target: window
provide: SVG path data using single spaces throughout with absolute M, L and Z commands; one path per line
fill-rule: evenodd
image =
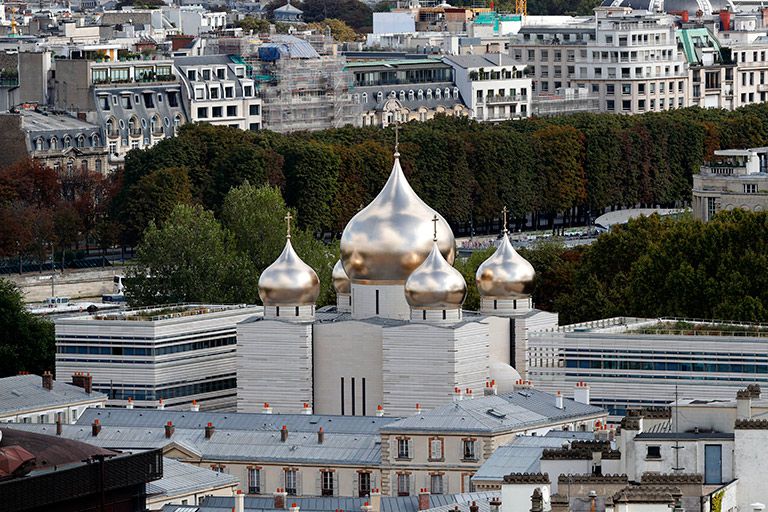
M 213 464 L 215 465 L 211 465 L 211 470 L 220 473 L 225 473 L 225 468 L 226 466 L 219 464 Z
M 82 172 L 88 172 L 88 161 L 86 160 L 82 160 L 81 163 L 81 168 Z
M 297 470 L 293 469 L 285 469 L 285 491 L 288 495 L 295 496 L 298 494 L 297 481 Z
M 366 472 L 358 473 L 358 497 L 365 497 L 370 495 L 371 487 L 371 474 Z
M 243 89 L 243 96 L 246 97 L 251 97 L 253 94 L 253 90 L 252 86 L 244 86 Z
M 334 473 L 329 470 L 322 470 L 321 473 L 321 496 L 334 496 Z
M 199 119 L 203 119 L 208 117 L 208 108 L 206 107 L 198 107 L 197 112 L 197 116 Z
M 238 115 L 237 112 L 237 106 L 235 105 L 231 105 L 226 107 L 227 116 L 230 117 L 235 117 Z
M 219 88 L 217 87 L 212 87 L 209 92 L 210 98 L 213 99 L 219 99 Z
M 462 449 L 463 453 L 462 456 L 463 460 L 470 460 L 472 461 L 477 460 L 475 449 L 475 445 L 476 441 L 473 439 L 463 439 L 462 442 Z
M 614 84 L 607 84 L 606 87 L 606 94 L 609 95 L 613 95 L 615 86 Z
M 716 213 L 716 198 L 712 197 L 708 197 L 707 200 L 707 215 L 706 219 L 709 220 L 713 218 Z
M 96 160 L 95 163 L 95 170 L 97 173 L 101 173 L 102 171 L 102 161 L 100 160 Z
M 431 474 L 430 477 L 430 490 L 431 494 L 443 494 L 443 476 L 440 474 Z
M 212 107 L 212 117 L 215 118 L 221 118 L 222 116 L 222 107 L 220 106 L 216 107 Z
M 756 184 L 745 184 L 744 183 L 743 188 L 745 194 L 754 194 L 758 192 L 758 185 Z
M 216 77 L 219 79 L 225 79 L 225 75 L 226 71 L 225 68 L 217 68 L 216 71 Z
M 175 91 L 170 91 L 166 94 L 168 94 L 168 105 L 173 108 L 178 107 L 178 99 Z
M 248 494 L 261 494 L 261 480 L 260 469 L 254 468 L 248 468 Z
M 411 443 L 409 438 L 397 438 L 397 445 L 398 448 L 397 453 L 397 459 L 411 459 L 411 454 L 410 445 Z
M 260 123 L 250 123 L 249 126 L 249 130 L 254 131 L 256 131 L 260 129 Z
M 202 72 L 202 79 L 206 81 L 210 80 L 211 78 L 211 73 L 210 69 L 203 69 Z
M 408 496 L 410 493 L 410 475 L 406 473 L 397 473 L 397 490 L 398 496 Z
M 130 109 L 132 108 L 132 104 L 130 95 L 122 95 L 120 99 L 120 101 L 122 108 L 126 109 Z
M 443 460 L 443 440 L 439 438 L 429 438 L 429 444 L 430 452 L 429 459 L 432 461 L 438 461 Z
M 661 447 L 659 446 L 647 446 L 647 451 L 646 458 L 649 459 L 661 459 Z
M 190 70 L 187 70 L 187 76 L 190 81 L 196 81 L 197 77 L 197 73 L 196 70 L 192 69 L 188 69 Z
M 228 86 L 224 88 L 224 97 L 227 98 L 233 98 L 234 96 L 234 87 L 230 86 Z
M 36 147 L 36 151 L 42 151 L 43 149 L 43 139 L 41 138 L 37 138 L 36 141 L 35 145 Z

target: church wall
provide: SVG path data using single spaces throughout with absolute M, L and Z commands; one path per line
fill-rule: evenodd
M 334 323 L 316 324 L 314 331 L 314 344 L 315 414 L 342 414 L 341 399 L 341 378 L 344 377 L 344 415 L 353 414 L 352 397 L 352 379 L 355 378 L 355 415 L 374 415 L 378 405 L 382 403 L 382 326 L 371 323 L 352 321 Z M 365 409 L 363 409 L 363 379 L 365 379 Z
M 453 390 L 456 386 L 464 388 L 469 387 L 478 392 L 483 388 L 488 372 L 488 325 L 484 322 L 472 322 L 448 328 L 427 324 L 409 324 L 384 328 L 382 341 L 383 403 L 387 415 L 408 415 L 414 412 L 416 403 L 420 403 L 423 410 L 428 410 L 452 400 Z
M 352 295 L 352 317 L 356 319 L 363 319 L 377 316 L 387 318 L 405 320 L 410 320 L 410 308 L 405 298 L 404 284 L 385 285 L 363 284 L 351 283 Z M 378 301 L 375 299 L 378 291 Z
M 490 362 L 501 362 L 514 366 L 514 362 L 510 362 L 510 319 L 505 317 L 488 316 L 486 319 L 489 325 L 489 334 Z
M 295 413 L 302 412 L 304 403 L 312 403 L 312 323 L 294 323 L 283 321 L 261 320 L 237 325 L 237 354 L 238 412 L 260 412 L 264 402 L 269 402 L 275 412 L 286 413 Z

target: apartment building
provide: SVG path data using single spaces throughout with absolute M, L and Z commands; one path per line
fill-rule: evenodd
M 210 55 L 210 56 L 176 57 L 175 62 L 184 85 L 184 99 L 191 122 L 204 122 L 216 125 L 233 127 L 245 130 L 257 130 L 262 128 L 261 113 L 261 99 L 258 94 L 253 80 L 246 76 L 246 64 L 237 58 L 225 55 Z
M 733 62 L 736 66 L 734 73 L 734 108 L 754 103 L 761 103 L 768 100 L 768 41 L 761 39 L 749 43 L 735 44 L 729 48 Z
M 469 108 L 471 117 L 480 121 L 500 121 L 530 117 L 531 109 L 532 80 L 523 74 L 524 64 L 517 63 L 507 55 L 499 53 L 480 55 L 458 55 L 444 57 L 444 61 L 454 69 L 454 80 L 464 103 Z
M 201 408 L 230 410 L 234 408 L 236 400 L 236 324 L 260 311 L 261 307 L 198 305 L 147 308 L 100 315 L 63 318 L 56 321 L 56 374 L 62 380 L 86 369 L 93 375 L 93 389 L 108 395 L 110 405 L 126 405 L 130 402 L 137 407 L 180 406 L 196 401 Z
M 528 76 L 533 78 L 533 93 L 552 93 L 561 88 L 573 88 L 588 89 L 591 94 L 598 96 L 600 111 L 629 114 L 665 110 L 687 106 L 689 102 L 687 63 L 683 52 L 678 49 L 674 26 L 669 16 L 620 7 L 597 8 L 593 18 L 573 18 L 569 23 L 529 25 L 522 27 L 509 43 L 509 54 L 514 65 L 525 68 Z
M 51 372 L 46 372 L 41 376 L 25 374 L 0 379 L 0 423 L 53 423 L 57 421 L 66 424 L 74 423 L 87 408 L 104 408 L 108 397 L 104 393 L 93 392 L 85 375 L 74 375 L 72 384 L 54 380 Z
M 623 416 L 628 408 L 665 406 L 679 398 L 695 398 L 704 400 L 729 399 L 746 383 L 768 383 L 768 339 L 762 326 L 746 323 L 741 324 L 715 321 L 679 321 L 675 319 L 649 319 L 617 317 L 598 321 L 561 326 L 551 331 L 530 333 L 528 344 L 528 376 L 539 389 L 550 392 L 571 388 L 580 381 L 589 382 L 592 403 L 605 408 L 614 415 Z
M 754 211 L 768 211 L 768 174 L 765 169 L 768 164 L 768 148 L 754 148 L 742 150 L 716 150 L 713 160 L 700 167 L 699 173 L 693 175 L 693 202 L 692 206 L 694 217 L 704 221 L 710 220 L 718 211 L 738 208 Z
M 384 106 L 389 99 L 396 98 L 401 105 L 400 120 L 405 123 L 412 120 L 423 121 L 432 119 L 437 115 L 456 116 L 469 115 L 469 111 L 463 103 L 458 89 L 454 84 L 452 67 L 439 59 L 411 59 L 350 62 L 346 67 L 354 76 L 354 87 L 351 99 L 355 105 L 359 105 L 359 117 L 357 125 L 385 127 L 393 121 L 391 113 L 384 112 Z
M 173 60 L 96 61 L 84 58 L 82 59 L 57 59 L 53 103 L 60 110 L 84 112 L 87 120 L 100 126 L 109 151 L 109 166 L 114 167 L 121 165 L 128 151 L 152 146 L 164 138 L 174 136 L 179 126 L 188 121 L 182 100 L 182 85 L 175 74 Z

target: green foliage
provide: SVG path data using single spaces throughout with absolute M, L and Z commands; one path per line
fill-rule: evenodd
M 26 310 L 20 292 L 12 282 L 0 278 L 0 332 L 2 336 L 0 340 L 0 378 L 15 375 L 21 371 L 25 371 L 39 375 L 48 370 L 52 371 L 55 366 L 55 351 L 54 328 L 53 323 L 43 318 L 33 315 Z
M 372 31 L 372 11 L 369 6 L 358 0 L 311 0 L 295 1 L 290 3 L 303 11 L 303 20 L 308 23 L 318 22 L 328 19 L 340 20 L 357 32 L 363 33 Z M 287 0 L 272 0 L 264 8 L 266 18 L 273 19 L 274 10 L 285 5 Z
M 134 306 L 156 304 L 186 302 L 219 303 L 255 303 L 257 299 L 258 272 L 249 258 L 239 250 L 231 233 L 220 225 L 211 212 L 200 207 L 178 204 L 161 227 L 150 221 L 137 251 L 134 263 L 129 269 L 126 281 L 126 299 Z
M 248 32 L 253 32 L 254 34 L 265 33 L 269 32 L 270 25 L 269 21 L 265 19 L 258 18 L 251 16 L 247 16 L 240 21 L 236 24 L 245 31 Z
M 358 40 L 358 34 L 346 23 L 341 20 L 333 18 L 327 18 L 321 21 L 310 23 L 307 27 L 323 34 L 326 29 L 330 27 L 331 35 L 335 41 L 347 42 Z

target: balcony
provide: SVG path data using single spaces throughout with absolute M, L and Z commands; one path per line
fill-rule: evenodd
M 142 130 L 139 128 L 129 128 L 129 132 L 130 136 L 139 137 L 142 135 Z
M 487 104 L 505 104 L 519 102 L 523 101 L 527 101 L 527 96 L 519 95 L 498 95 L 496 96 L 490 96 L 486 97 L 485 102 Z

